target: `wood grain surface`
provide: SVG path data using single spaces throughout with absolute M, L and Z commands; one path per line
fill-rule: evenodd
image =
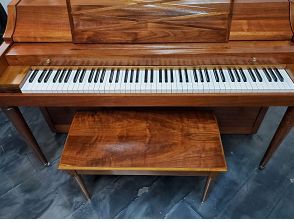
M 232 65 L 275 64 L 294 64 L 294 44 L 290 41 L 232 41 L 228 43 L 219 43 L 161 44 L 83 44 L 61 43 L 15 43 L 6 54 L 7 61 L 11 65 L 19 65 L 23 66 L 30 65 L 48 65 L 48 58 L 50 65 L 76 65 L 127 66 L 131 65 L 136 66 L 157 66 L 155 65 L 168 66 L 211 65 Z
M 230 36 L 230 40 L 291 40 L 293 34 L 291 30 L 290 21 L 289 4 L 288 0 L 235 0 L 234 3 L 233 15 Z
M 109 112 L 85 113 L 80 113 L 76 114 L 71 126 L 60 162 L 59 169 L 92 170 L 136 170 L 181 171 L 226 171 L 226 164 L 217 123 L 213 114 L 208 112 L 172 112 L 150 111 L 146 112 L 142 111 L 107 111 Z
M 72 19 L 74 42 L 79 43 L 158 43 L 181 42 L 227 42 L 229 17 L 230 0 L 213 0 L 209 2 L 205 1 L 185 0 L 153 0 L 155 1 L 143 0 L 139 1 L 135 0 L 118 0 L 114 1 L 104 0 L 69 0 L 70 15 Z
M 16 42 L 71 42 L 72 40 L 71 33 L 65 0 L 52 0 L 48 1 L 40 0 L 21 0 L 17 7 L 17 20 L 14 34 L 12 39 Z

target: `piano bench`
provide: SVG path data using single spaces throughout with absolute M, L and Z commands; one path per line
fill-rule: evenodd
M 180 111 L 175 112 L 163 110 L 145 111 L 139 111 L 110 110 L 93 113 L 77 113 L 74 117 L 68 135 L 58 169 L 64 170 L 71 174 L 78 184 L 88 200 L 90 196 L 82 179 L 80 174 L 132 175 L 158 175 L 181 176 L 207 176 L 207 180 L 203 196 L 202 201 L 206 200 L 210 186 L 218 173 L 227 171 L 227 168 L 216 117 L 210 112 Z

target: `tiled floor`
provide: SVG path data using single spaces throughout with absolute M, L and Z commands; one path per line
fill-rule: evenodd
M 214 186 L 207 203 L 201 204 L 200 199 L 205 179 L 200 177 L 164 177 L 142 176 L 86 176 L 86 182 L 93 196 L 91 202 L 86 202 L 76 186 L 68 175 L 57 170 L 58 162 L 66 136 L 51 133 L 38 109 L 28 108 L 21 109 L 39 143 L 52 164 L 49 168 L 42 167 L 32 153 L 2 113 L 0 115 L 0 218 L 294 218 L 294 135 L 292 131 L 265 170 L 260 171 L 256 168 L 286 108 L 271 108 L 257 134 L 249 136 L 223 136 L 223 140 L 229 172 L 220 176 Z

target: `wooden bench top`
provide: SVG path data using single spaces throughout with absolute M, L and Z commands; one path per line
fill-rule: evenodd
M 220 137 L 219 129 L 215 116 L 210 112 L 180 111 L 176 112 L 168 111 L 129 111 L 117 110 L 115 111 L 103 111 L 95 113 L 77 113 L 72 122 L 62 156 L 60 162 L 59 169 L 66 170 L 87 170 L 110 171 L 114 170 L 137 171 L 185 171 L 189 172 L 226 171 L 227 169 Z

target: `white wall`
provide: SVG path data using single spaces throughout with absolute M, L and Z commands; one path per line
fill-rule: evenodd
M 7 7 L 8 3 L 12 0 L 0 0 L 1 3 L 7 12 Z

